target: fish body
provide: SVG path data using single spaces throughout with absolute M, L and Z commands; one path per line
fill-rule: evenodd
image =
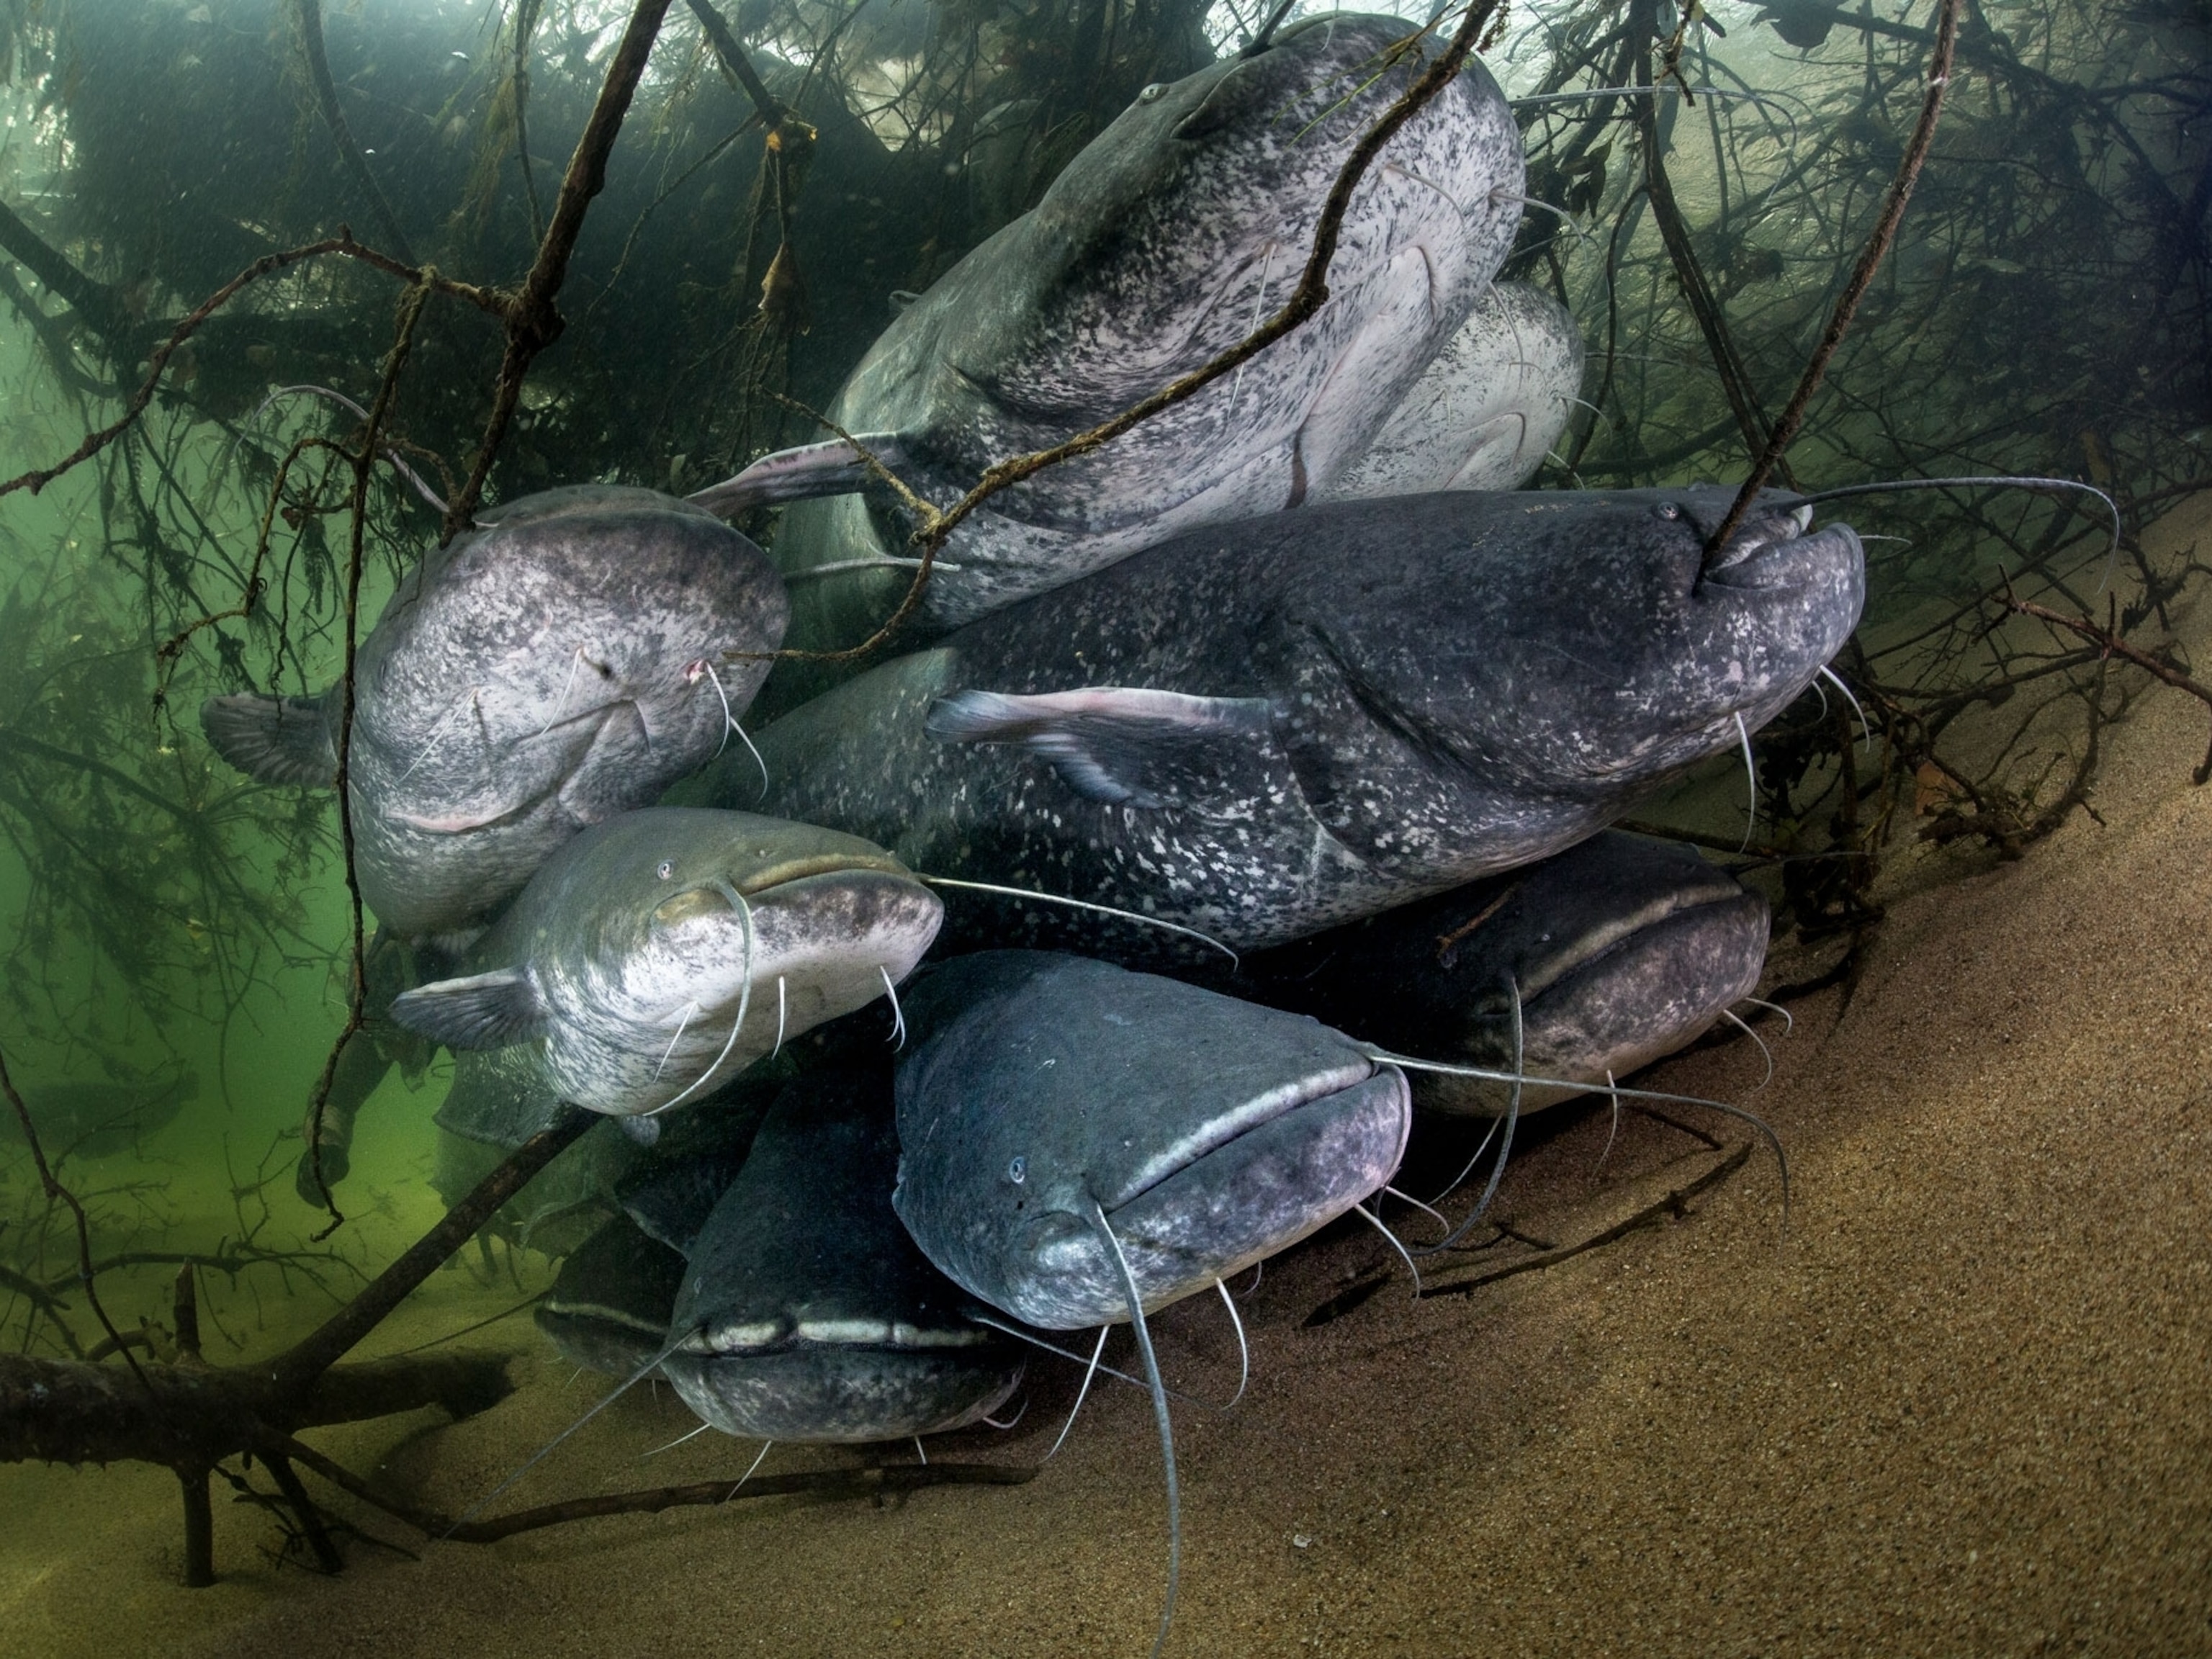
M 626 1378 L 647 1365 L 664 1346 L 666 1325 L 686 1267 L 682 1255 L 641 1231 L 628 1216 L 616 1213 L 565 1258 L 554 1282 L 533 1313 L 536 1324 L 567 1362 L 583 1368 Z
M 902 312 L 847 380 L 830 411 L 843 431 L 862 434 L 927 501 L 949 506 L 994 464 L 1083 433 L 1230 349 L 1285 305 L 1298 283 L 1326 199 L 1351 149 L 1437 50 L 1402 19 L 1339 13 L 1282 28 L 1266 48 L 1146 90 L 1066 167 L 1034 209 L 980 245 Z M 1352 462 L 1471 309 L 1510 249 L 1524 174 L 1521 137 L 1495 81 L 1474 62 L 1391 138 L 1350 198 L 1320 311 L 1235 371 L 1107 444 L 1000 493 L 956 532 L 922 605 L 925 624 L 950 628 L 1107 565 L 1187 528 L 1297 505 Z M 902 550 L 912 523 L 896 499 L 878 490 L 788 509 L 775 549 L 786 570 Z M 868 480 L 849 447 L 831 443 L 773 457 L 694 498 L 726 512 L 753 502 L 860 490 Z M 867 570 L 806 582 L 799 593 L 794 643 L 848 646 L 895 605 L 906 574 Z
M 925 1259 L 892 1210 L 891 1190 L 899 1165 L 888 1079 L 880 1068 L 861 1074 L 817 1074 L 791 1085 L 768 1114 L 744 1161 L 690 1246 L 688 1264 L 673 1310 L 662 1370 L 695 1413 L 725 1432 L 780 1441 L 860 1442 L 898 1438 L 968 1426 L 1004 1402 L 1019 1382 L 1024 1364 L 1009 1339 L 970 1318 L 970 1299 Z
M 1411 1115 L 1405 1076 L 1320 1022 L 1085 958 L 1030 951 L 991 951 L 953 959 L 920 978 L 905 1000 L 911 1042 L 896 1071 L 900 1171 L 893 1204 L 925 1255 L 963 1288 L 1018 1319 L 1043 1328 L 1075 1329 L 1129 1318 L 1133 1310 L 1101 1227 L 1111 1227 L 1148 1312 L 1202 1290 L 1310 1234 L 1383 1186 L 1402 1157 Z
M 557 1261 L 568 1255 L 621 1210 L 615 1195 L 616 1182 L 638 1162 L 643 1150 L 610 1124 L 596 1122 L 589 1132 L 560 1152 L 483 1224 L 479 1234 Z M 458 1203 L 506 1159 L 513 1147 L 457 1133 L 440 1124 L 435 1133 L 429 1176 L 429 1188 L 448 1207 Z
M 1532 477 L 1565 429 L 1582 384 L 1583 354 L 1580 333 L 1567 310 L 1549 295 L 1526 283 L 1505 281 L 1486 289 L 1472 313 L 1423 371 L 1364 453 L 1335 478 L 1313 493 L 1319 501 L 1363 499 L 1448 489 L 1515 489 Z
M 26 1084 L 20 1090 L 42 1149 L 50 1163 L 65 1157 L 100 1158 L 130 1150 L 173 1119 L 185 1102 L 198 1096 L 198 1075 L 186 1071 L 170 1079 L 138 1083 L 68 1081 Z M 0 1139 L 21 1143 L 23 1132 L 15 1114 L 0 1103 Z
M 467 974 L 420 987 L 393 999 L 392 1019 L 458 1050 L 520 1048 L 487 1089 L 483 1114 L 512 1127 L 556 1100 L 619 1118 L 644 1120 L 730 1079 L 793 1036 L 867 1004 L 906 976 L 930 945 L 942 917 L 941 902 L 883 849 L 848 835 L 745 813 L 669 807 L 631 811 L 572 838 L 555 852 L 467 958 Z M 657 1126 L 639 1122 L 641 1138 L 650 1139 Z
M 486 511 L 477 526 L 425 556 L 404 578 L 358 650 L 348 775 L 357 873 L 364 901 L 382 924 L 407 938 L 465 936 L 483 926 L 568 837 L 628 808 L 642 805 L 714 755 L 765 673 L 766 661 L 731 659 L 733 653 L 772 652 L 781 641 L 789 605 L 776 571 L 753 543 L 700 509 L 648 490 L 592 484 L 532 495 Z M 330 785 L 336 778 L 340 702 L 336 689 L 310 699 L 228 695 L 208 700 L 201 720 L 210 742 L 230 763 L 264 781 Z
M 878 840 L 918 872 L 1016 885 L 1118 907 L 1201 930 L 1239 949 L 1283 943 L 1553 854 L 1600 830 L 1654 785 L 1738 743 L 1792 700 L 1850 634 L 1864 597 L 1863 550 L 1847 526 L 1812 532 L 1778 500 L 1759 507 L 1715 568 L 1701 568 L 1702 544 L 1729 506 L 1727 490 L 1444 494 L 1316 506 L 1194 533 L 956 632 L 936 648 L 886 664 L 787 714 L 761 734 L 770 810 Z M 1042 910 L 1022 909 L 1018 922 L 968 942 L 1024 943 L 1045 937 Z M 732 767 L 702 775 L 703 797 L 753 793 Z
M 1514 1066 L 1513 998 L 1520 1000 L 1523 1072 L 1582 1086 L 1522 1085 L 1518 1107 L 1524 1113 L 1602 1087 L 1692 1042 L 1756 987 L 1765 959 L 1771 921 L 1766 899 L 1685 845 L 1608 831 L 1533 866 L 1490 878 L 1261 956 L 1245 963 L 1264 1000 L 1316 1015 L 1395 1052 L 1499 1071 Z M 1504 1083 L 1414 1072 L 1415 1103 L 1435 1110 L 1496 1116 L 1508 1110 L 1512 1091 Z

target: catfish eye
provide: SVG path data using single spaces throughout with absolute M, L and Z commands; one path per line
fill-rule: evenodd
M 659 879 L 665 881 L 672 878 L 673 874 L 673 866 L 672 860 L 663 860 L 657 866 L 656 874 Z
M 1138 93 L 1136 102 L 1142 104 L 1151 104 L 1158 101 L 1168 89 L 1166 83 L 1155 83 L 1147 84 Z
M 1013 1183 L 1018 1185 L 1026 1182 L 1026 1160 L 1024 1156 L 1017 1155 L 1010 1163 L 1007 1171 L 1008 1179 Z
M 1672 502 L 1662 502 L 1656 507 L 1656 516 L 1663 520 L 1680 520 L 1682 509 L 1676 504 Z

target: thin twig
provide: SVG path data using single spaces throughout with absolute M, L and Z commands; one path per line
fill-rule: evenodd
M 283 1389 L 301 1389 L 352 1348 L 542 1169 L 597 1121 L 592 1114 L 568 1108 L 554 1123 L 526 1140 L 453 1208 L 443 1219 L 323 1326 L 270 1364 L 271 1373 Z
M 353 471 L 343 618 L 343 657 L 340 677 L 335 778 L 343 872 L 349 905 L 350 946 L 348 1017 L 325 1061 L 311 1099 L 307 1153 L 313 1185 L 331 1219 L 313 1237 L 318 1243 L 344 1223 L 323 1170 L 323 1119 L 342 1054 L 364 1027 L 367 989 L 365 917 L 356 862 L 356 838 L 349 780 L 356 703 L 356 665 L 358 649 L 360 595 L 364 570 L 367 499 L 380 451 L 380 430 L 388 417 L 430 289 L 420 283 L 410 290 L 400 304 L 393 345 L 386 360 L 377 394 L 362 426 L 359 449 L 347 454 Z
M 494 459 L 512 420 L 527 373 L 534 359 L 559 338 L 566 325 L 556 303 L 590 203 L 605 186 L 608 157 L 621 129 L 671 0 L 638 0 L 619 45 L 610 60 L 602 88 L 569 162 L 550 222 L 530 272 L 504 307 L 507 342 L 490 414 L 468 478 L 451 502 L 441 534 L 448 541 L 471 523 Z
M 1572 1244 L 1510 1262 L 1466 1279 L 1427 1285 L 1419 1293 L 1423 1299 L 1468 1294 L 1482 1285 L 1526 1273 L 1543 1270 L 1613 1242 L 1665 1218 L 1684 1216 L 1687 1202 L 1725 1181 L 1743 1166 L 1752 1151 L 1752 1141 L 1739 1141 L 1729 1154 L 1695 1179 L 1672 1190 L 1613 1225 Z
M 295 0 L 295 13 L 310 79 L 320 113 L 343 161 L 379 223 L 380 230 L 400 258 L 410 264 L 417 263 L 388 198 L 377 182 L 344 117 L 327 61 L 319 0 Z
M 74 1217 L 79 1254 L 78 1280 L 96 1317 L 143 1385 L 146 1381 L 144 1373 L 124 1342 L 124 1337 L 102 1305 L 96 1291 L 87 1213 L 76 1196 L 57 1178 L 48 1163 L 32 1117 L 8 1070 L 4 1052 L 0 1052 L 0 1091 L 12 1109 L 31 1154 L 45 1194 L 50 1201 L 64 1202 Z
M 2013 597 L 2008 586 L 2006 604 L 2009 611 L 2033 617 L 2071 632 L 2099 647 L 2106 656 L 2118 656 L 2154 675 L 2166 684 L 2187 692 L 2212 708 L 2212 689 L 2124 640 L 2115 630 L 2097 625 L 2085 616 L 2068 616 L 2047 607 Z M 2193 784 L 2201 787 L 2212 778 L 2212 744 L 2209 744 L 2206 757 L 2191 775 Z
M 427 285 L 434 291 L 503 317 L 507 301 L 494 290 L 439 276 L 359 243 L 343 226 L 337 236 L 260 257 L 222 286 L 175 325 L 167 339 L 149 355 L 146 375 L 118 420 L 88 434 L 73 452 L 53 465 L 28 471 L 0 483 L 0 497 L 24 489 L 35 495 L 46 485 L 105 449 L 132 425 L 148 407 L 171 358 L 212 314 L 251 283 L 303 261 L 331 255 L 352 258 L 412 284 Z
M 1943 0 L 1928 76 L 1928 89 L 1916 128 L 1891 184 L 1875 226 L 1802 378 L 1745 483 L 1706 548 L 1708 562 L 1717 557 L 1735 532 L 1801 427 L 1811 399 L 1824 379 L 1826 368 L 1890 248 L 1932 142 L 1951 76 L 1960 0 Z

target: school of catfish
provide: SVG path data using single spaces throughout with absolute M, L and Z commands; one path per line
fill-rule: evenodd
M 498 1223 L 564 1263 L 538 1323 L 576 1363 L 631 1378 L 658 1370 L 712 1427 L 769 1443 L 902 1441 L 977 1424 L 1008 1404 L 1040 1342 L 1132 1322 L 1168 1433 L 1145 1316 L 1289 1248 L 1386 1188 L 1423 1111 L 1503 1117 L 1607 1086 L 1700 1035 L 1756 986 L 1768 940 L 1765 902 L 1696 852 L 1607 828 L 1658 785 L 1741 744 L 1811 684 L 1858 622 L 1865 573 L 1857 536 L 1772 491 L 1712 550 L 1732 489 L 1520 492 L 1563 428 L 1583 370 L 1574 323 L 1547 294 L 1496 280 L 1521 212 L 1522 150 L 1504 94 L 1474 63 L 1393 139 L 1352 200 L 1320 314 L 1168 414 L 998 496 L 954 534 L 912 627 L 845 678 L 772 654 L 856 644 L 897 605 L 912 521 L 868 457 L 942 503 L 995 461 L 1069 437 L 1230 346 L 1289 292 L 1341 155 L 1421 65 L 1400 20 L 1345 14 L 1280 29 L 1258 48 L 1140 95 L 1042 196 L 901 313 L 849 377 L 831 416 L 858 435 L 767 457 L 691 500 L 594 484 L 504 502 L 415 568 L 360 649 L 348 775 L 362 892 L 379 921 L 369 1008 L 301 1181 L 343 1179 L 352 1117 L 388 1066 L 453 1051 L 437 1180 L 453 1193 L 567 1106 L 605 1116 Z M 339 702 L 241 695 L 210 701 L 205 734 L 234 765 L 274 783 L 332 785 Z M 769 553 L 722 520 L 787 502 Z M 839 1019 L 881 1003 L 864 1040 L 829 1041 Z

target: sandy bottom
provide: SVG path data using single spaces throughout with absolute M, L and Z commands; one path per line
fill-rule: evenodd
M 1774 1164 L 1762 1152 L 1662 1220 L 1556 1266 L 1414 1303 L 1404 1270 L 1360 1301 L 1390 1256 L 1373 1232 L 1344 1224 L 1269 1270 L 1243 1306 L 1254 1381 L 1236 1410 L 1177 1407 L 1186 1548 L 1172 1654 L 1680 1655 L 2212 1653 L 2212 793 L 2187 785 L 2206 738 L 2199 704 L 2154 696 L 2113 738 L 2095 805 L 2025 859 L 1899 899 L 1855 999 L 1804 1003 L 1767 1088 L 1747 1043 L 1693 1053 L 1662 1068 L 1656 1086 L 1754 1103 L 1786 1139 L 1796 1196 L 1786 1238 Z M 1159 1459 L 1147 1400 L 1120 1386 L 1095 1395 L 1059 1456 L 1024 1487 L 928 1489 L 888 1505 L 782 1499 L 579 1523 L 485 1547 L 430 1544 L 360 1516 L 419 1559 L 354 1543 L 347 1573 L 330 1581 L 269 1559 L 276 1528 L 250 1508 L 218 1510 L 219 1588 L 179 1590 L 174 1483 L 159 1470 L 0 1469 L 0 1644 L 9 1654 L 952 1655 L 1141 1654 L 1152 1638 L 1166 1564 Z M 1611 1122 L 1602 1108 L 1531 1129 L 1499 1199 L 1516 1237 L 1429 1270 L 1431 1287 L 1590 1236 L 1713 1170 L 1745 1133 L 1725 1117 L 1680 1111 L 1716 1141 L 1630 1113 L 1602 1163 Z M 596 1379 L 571 1383 L 519 1322 L 494 1328 L 528 1350 L 514 1398 L 469 1424 L 410 1421 L 320 1435 L 331 1452 L 452 1510 L 466 1506 L 592 1398 Z M 690 1424 L 679 1405 L 641 1389 L 604 1413 L 500 1504 L 742 1473 L 756 1449 L 708 1435 L 640 1463 Z M 1218 1300 L 1194 1299 L 1157 1322 L 1170 1381 L 1210 1400 L 1234 1390 L 1237 1347 Z M 1073 1367 L 1043 1361 L 1019 1426 L 933 1448 L 933 1455 L 1033 1462 L 1073 1399 Z M 375 1342 L 385 1352 L 499 1307 L 501 1292 L 447 1273 Z M 858 1461 L 858 1453 L 777 1449 L 769 1472 Z

